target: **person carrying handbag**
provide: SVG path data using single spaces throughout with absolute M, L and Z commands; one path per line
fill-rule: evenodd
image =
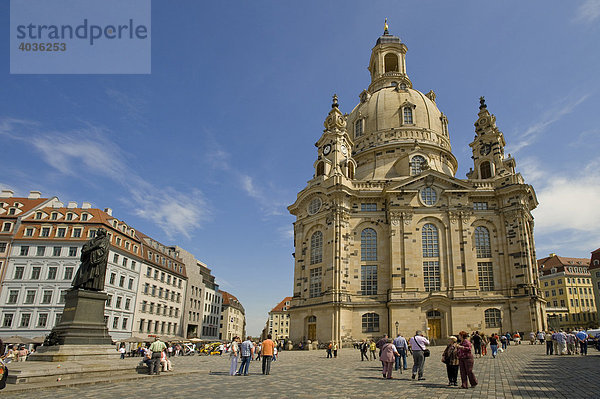
M 413 357 L 413 362 L 412 379 L 414 379 L 418 376 L 418 380 L 426 380 L 423 376 L 425 359 L 430 353 L 426 346 L 430 344 L 429 340 L 423 336 L 423 332 L 421 330 L 417 330 L 414 337 L 410 338 L 409 345 L 410 345 Z

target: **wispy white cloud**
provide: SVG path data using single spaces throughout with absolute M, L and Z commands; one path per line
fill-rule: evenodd
M 600 0 L 585 0 L 576 9 L 574 18 L 575 22 L 592 23 L 600 18 Z
M 176 235 L 181 235 L 189 238 L 194 230 L 200 228 L 210 217 L 209 207 L 201 191 L 194 188 L 184 194 L 170 187 L 157 187 L 141 176 L 139 172 L 122 160 L 129 159 L 128 153 L 109 139 L 107 130 L 89 124 L 79 130 L 60 132 L 43 129 L 38 123 L 11 119 L 0 119 L 0 134 L 7 138 L 30 143 L 47 164 L 62 174 L 84 180 L 90 177 L 101 177 L 106 178 L 122 186 L 127 194 L 125 202 L 134 209 L 134 213 L 157 224 L 170 238 Z
M 514 154 L 526 147 L 532 144 L 537 140 L 539 136 L 546 132 L 549 126 L 553 124 L 572 112 L 577 106 L 586 101 L 590 94 L 586 94 L 584 95 L 577 95 L 576 99 L 567 98 L 563 101 L 544 112 L 539 119 L 532 124 L 531 124 L 514 135 L 519 138 L 517 142 L 509 147 L 510 152 Z
M 124 112 L 128 119 L 133 120 L 137 123 L 145 121 L 144 115 L 147 102 L 144 98 L 128 93 L 123 92 L 113 88 L 108 88 L 104 91 L 110 101 Z

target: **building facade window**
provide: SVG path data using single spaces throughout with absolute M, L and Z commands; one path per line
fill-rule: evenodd
M 57 275 L 57 267 L 51 266 L 53 267 L 49 267 L 48 272 L 48 280 L 52 280 L 56 279 Z
M 422 244 L 423 258 L 428 258 L 428 260 L 423 262 L 423 279 L 425 291 L 441 291 L 441 272 L 439 258 L 439 252 L 438 229 L 432 224 L 425 224 L 422 229 Z
M 422 243 L 423 257 L 428 258 L 435 257 L 439 257 L 439 252 L 438 231 L 435 225 L 429 223 L 423 226 L 422 231 Z
M 73 278 L 73 274 L 74 268 L 72 267 L 66 267 L 65 270 L 64 275 L 64 279 L 67 280 L 72 280 Z
M 361 268 L 361 295 L 377 295 L 377 265 L 362 265 Z
M 38 280 L 40 277 L 41 271 L 41 267 L 37 266 L 35 266 L 32 268 L 31 279 L 34 280 Z
M 377 203 L 361 203 L 361 212 L 373 212 L 377 211 Z
M 485 161 L 481 163 L 480 167 L 480 171 L 481 179 L 487 179 L 492 177 L 492 170 L 490 162 L 486 161 Z
M 18 298 L 19 290 L 10 290 L 9 293 L 7 303 L 10 304 L 16 304 L 18 300 Z
M 361 231 L 361 261 L 377 261 L 377 234 L 375 230 L 371 228 L 367 228 Z
M 498 309 L 491 308 L 485 310 L 484 315 L 485 322 L 486 328 L 494 328 L 501 327 L 501 311 Z
M 422 171 L 423 166 L 425 163 L 425 159 L 422 155 L 416 155 L 411 158 L 410 163 L 410 174 L 413 175 L 417 175 L 421 173 Z
M 38 322 L 37 326 L 38 328 L 42 328 L 46 327 L 48 318 L 48 314 L 46 313 L 40 313 L 38 317 Z
M 420 196 L 421 200 L 425 205 L 430 206 L 434 205 L 437 201 L 437 194 L 436 190 L 430 187 L 424 187 L 420 192 Z
M 52 299 L 52 295 L 53 291 L 51 290 L 44 290 L 43 293 L 42 300 L 42 304 L 50 304 Z
M 320 267 L 310 269 L 309 288 L 309 295 L 312 299 L 312 297 L 317 297 L 321 295 L 321 288 L 322 278 L 321 274 L 322 268 Z
M 23 279 L 24 270 L 24 266 L 16 266 L 13 278 L 16 280 L 18 280 Z
M 403 108 L 403 124 L 413 124 L 413 115 L 412 108 L 408 106 L 407 106 Z
M 423 271 L 424 287 L 426 292 L 441 291 L 441 279 L 440 266 L 439 261 L 423 261 Z
M 492 262 L 478 262 L 478 274 L 479 286 L 481 291 L 493 291 L 494 289 L 493 266 Z
M 480 226 L 476 228 L 474 234 L 475 238 L 475 242 L 476 254 L 477 258 L 491 258 L 491 253 L 490 236 L 489 231 L 485 226 Z
M 378 332 L 379 330 L 379 315 L 376 313 L 367 313 L 363 315 L 362 316 L 362 331 L 363 333 L 374 332 Z
M 4 314 L 4 315 L 2 327 L 7 328 L 12 327 L 13 317 L 14 319 L 14 314 L 10 313 L 9 313 Z
M 355 122 L 355 137 L 359 137 L 362 136 L 363 132 L 363 119 L 360 119 Z
M 20 256 L 28 256 L 29 250 L 29 246 L 21 246 L 20 249 Z
M 317 231 L 311 236 L 310 249 L 311 247 L 310 258 L 310 264 L 316 264 L 322 262 L 323 240 L 323 235 L 321 231 Z

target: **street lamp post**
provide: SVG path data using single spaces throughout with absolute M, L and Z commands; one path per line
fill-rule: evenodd
M 395 322 L 396 332 L 396 336 L 398 335 L 399 329 L 399 322 L 397 321 Z

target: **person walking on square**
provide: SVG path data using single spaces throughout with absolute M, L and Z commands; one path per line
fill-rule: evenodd
M 396 348 L 391 339 L 387 339 L 386 343 L 381 347 L 380 355 L 380 359 L 383 365 L 383 371 L 382 369 L 383 378 L 392 379 L 392 372 L 395 362 L 396 357 L 399 355 Z
M 567 352 L 568 355 L 573 355 L 577 352 L 575 350 L 577 342 L 577 339 L 573 331 L 568 330 L 566 334 Z
M 460 370 L 461 378 L 461 388 L 467 389 L 470 382 L 472 388 L 474 388 L 478 383 L 476 378 L 473 372 L 473 368 L 474 360 L 471 350 L 472 345 L 468 338 L 468 333 L 464 331 L 459 332 L 460 341 L 458 351 L 459 366 Z
M 395 370 L 400 369 L 402 373 L 402 370 L 407 370 L 407 353 L 409 349 L 406 339 L 399 333 L 393 342 L 396 347 L 399 356 L 396 357 L 395 362 Z
M 271 340 L 272 336 L 271 334 L 267 334 L 267 339 L 263 341 L 261 346 L 262 366 L 262 374 L 266 375 L 270 375 L 270 367 L 274 352 L 274 342 Z
M 553 355 L 554 342 L 553 339 L 553 333 L 550 331 L 549 331 L 545 334 L 546 350 L 546 355 Z
M 365 359 L 368 361 L 369 361 L 369 357 L 368 353 L 370 345 L 369 344 L 367 340 L 363 340 L 359 347 L 361 354 L 361 361 L 364 361 Z
M 151 344 L 150 349 L 152 353 L 150 367 L 150 375 L 157 375 L 160 373 L 160 369 L 161 355 L 162 351 L 166 349 L 166 344 L 160 341 L 159 337 L 155 337 L 155 341 Z
M 446 364 L 447 373 L 448 379 L 448 386 L 457 386 L 457 377 L 459 368 L 458 349 L 457 338 L 454 336 L 450 336 L 448 344 L 442 355 L 442 362 Z
M 372 357 L 375 361 L 376 357 L 376 344 L 372 338 L 371 341 L 369 345 L 370 353 L 370 357 Z
M 254 345 L 249 335 L 244 342 L 242 342 L 240 350 L 241 360 L 241 365 L 236 375 L 243 375 L 247 376 L 249 371 L 249 364 L 253 357 Z
M 543 331 L 539 331 L 537 334 L 537 338 L 539 342 L 540 345 L 543 345 L 545 341 L 545 332 Z
M 496 334 L 492 334 L 489 340 L 492 357 L 494 358 L 497 356 L 498 346 L 498 337 Z
M 326 351 L 327 355 L 326 358 L 332 358 L 332 351 L 333 345 L 331 340 L 327 346 Z
M 563 330 L 561 330 L 556 334 L 556 338 L 558 349 L 559 355 L 563 355 L 566 354 L 566 335 Z
M 338 348 L 338 347 L 337 343 L 334 343 L 333 346 L 333 352 L 334 358 L 337 358 Z
M 487 348 L 488 338 L 483 332 L 480 334 L 481 340 L 481 355 L 483 356 L 487 355 Z
M 581 355 L 586 356 L 587 356 L 587 342 L 589 335 L 582 329 L 576 333 L 576 337 L 580 347 L 580 351 Z
M 475 332 L 471 337 L 471 343 L 474 351 L 474 355 L 479 355 L 480 358 L 481 356 L 481 342 L 482 342 L 480 334 L 479 336 L 479 331 L 475 331 Z
M 238 364 L 239 356 L 239 347 L 238 343 L 239 341 L 239 337 L 235 336 L 237 337 L 234 337 L 231 343 L 230 352 L 231 363 L 230 367 L 230 371 L 229 375 L 233 376 L 234 375 L 236 374 Z
M 418 380 L 426 380 L 423 376 L 424 370 L 425 357 L 424 353 L 426 346 L 430 344 L 429 340 L 424 337 L 422 331 L 417 330 L 414 337 L 410 338 L 409 343 L 412 352 L 413 360 L 412 379 L 414 379 L 418 376 Z

